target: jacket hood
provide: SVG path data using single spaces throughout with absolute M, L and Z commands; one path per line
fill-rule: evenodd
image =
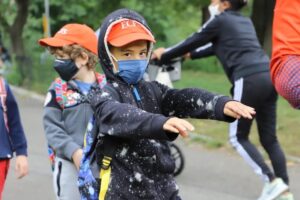
M 110 31 L 113 25 L 124 19 L 129 19 L 134 20 L 138 22 L 142 25 L 152 34 L 152 33 L 146 21 L 141 15 L 136 12 L 135 11 L 123 8 L 115 11 L 109 14 L 103 21 L 102 26 L 101 24 L 98 40 L 98 54 L 100 63 L 103 70 L 106 76 L 107 81 L 109 82 L 116 81 L 120 82 L 118 81 L 124 82 L 122 79 L 113 72 L 113 66 L 112 59 L 110 55 L 107 40 L 108 34 Z M 151 52 L 153 47 L 153 43 L 152 42 L 148 51 Z M 151 55 L 149 52 L 148 56 L 148 64 Z

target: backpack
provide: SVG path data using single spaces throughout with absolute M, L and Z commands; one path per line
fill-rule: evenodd
M 0 77 L 0 97 L 1 103 L 3 110 L 3 116 L 5 124 L 5 126 L 7 130 L 8 132 L 9 130 L 8 124 L 7 109 L 6 101 L 7 95 L 6 86 L 5 81 L 3 77 Z
M 54 88 L 56 97 L 56 101 L 59 105 L 62 110 L 68 106 L 69 106 L 70 103 L 67 97 L 68 91 L 68 83 L 59 77 L 55 79 L 54 84 Z M 55 152 L 53 148 L 49 145 L 48 146 L 48 154 L 51 166 L 52 171 L 54 171 L 55 159 Z M 97 82 L 99 84 L 100 88 L 103 88 L 106 83 L 105 76 L 98 73 L 95 73 Z
M 109 185 L 111 172 L 111 167 L 110 165 L 113 158 L 118 145 L 118 141 L 112 137 L 104 137 L 100 142 L 98 135 L 99 134 L 97 121 L 94 115 L 93 117 L 89 122 L 87 127 L 87 131 L 85 135 L 83 154 L 78 175 L 78 184 L 81 197 L 82 200 L 104 200 Z M 160 105 L 161 99 L 161 92 L 156 85 L 151 82 L 150 81 L 150 85 L 157 101 Z M 118 97 L 118 99 L 121 103 L 121 96 L 109 83 L 103 88 L 116 95 L 114 96 Z M 99 150 L 101 144 L 101 154 Z

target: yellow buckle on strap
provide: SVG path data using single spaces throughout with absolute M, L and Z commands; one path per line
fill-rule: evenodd
M 110 164 L 112 159 L 111 157 L 104 156 L 104 158 L 102 160 L 102 164 L 99 176 L 100 176 L 101 181 L 101 185 L 99 195 L 99 200 L 104 200 L 105 198 L 106 192 L 107 192 L 110 180 L 111 170 Z

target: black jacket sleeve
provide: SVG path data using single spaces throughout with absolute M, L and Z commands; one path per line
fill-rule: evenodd
M 188 88 L 179 90 L 177 89 L 171 89 L 166 86 L 159 83 L 155 82 L 162 91 L 163 95 L 162 101 L 161 105 L 163 114 L 166 116 L 176 116 L 182 118 L 187 118 L 187 117 L 203 119 L 212 119 L 230 122 L 234 121 L 235 119 L 231 117 L 224 115 L 224 107 L 227 102 L 232 100 L 230 97 L 219 95 L 214 94 L 205 90 L 194 88 Z
M 121 103 L 114 99 L 119 99 L 113 93 L 108 90 L 103 90 L 98 90 L 96 94 L 94 94 L 91 100 L 91 105 L 99 125 L 99 133 L 106 135 L 109 135 L 117 137 L 126 138 L 136 139 L 141 138 L 156 139 L 169 140 L 173 140 L 179 135 L 175 133 L 170 133 L 163 130 L 163 125 L 169 118 L 162 115 L 158 114 L 149 113 L 130 104 L 125 103 Z
M 214 51 L 211 43 L 207 44 L 209 45 L 202 46 L 196 49 L 191 52 L 190 53 L 190 58 L 193 59 L 198 59 L 211 56 L 214 55 Z
M 172 59 L 183 55 L 193 50 L 210 42 L 217 36 L 220 30 L 220 25 L 219 18 L 215 18 L 212 20 L 198 32 L 195 33 L 185 40 L 181 42 L 176 45 L 166 49 L 166 51 L 162 56 L 160 62 L 163 63 L 167 63 Z

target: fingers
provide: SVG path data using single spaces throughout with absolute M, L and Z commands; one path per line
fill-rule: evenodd
M 78 170 L 79 170 L 80 164 L 83 154 L 83 150 L 82 149 L 78 149 L 73 153 L 72 158 L 74 163 L 77 169 Z
M 193 125 L 191 124 L 187 121 L 182 119 L 176 118 L 171 118 L 164 124 L 163 128 L 164 130 L 176 133 L 178 133 L 183 137 L 187 137 L 188 135 L 188 131 L 193 131 L 194 129 Z
M 163 126 L 165 127 L 163 129 L 166 131 L 177 133 L 179 133 L 178 129 L 172 126 L 172 125 L 167 124 Z
M 20 179 L 27 175 L 28 173 L 28 166 L 25 164 L 20 163 L 16 163 L 16 168 L 15 168 L 18 180 L 19 179 Z
M 247 106 L 239 102 L 233 101 L 229 101 L 231 102 L 226 103 L 224 109 L 224 114 L 235 118 L 240 119 L 242 117 L 248 119 L 253 119 L 253 115 L 257 114 L 256 113 L 254 109 L 254 108 Z
M 28 173 L 28 162 L 27 157 L 23 155 L 20 155 L 16 157 L 16 164 L 15 169 L 17 176 L 18 180 L 19 179 L 27 175 Z
M 156 59 L 160 60 L 162 55 L 165 51 L 165 48 L 161 47 L 162 48 L 158 48 L 152 52 L 152 59 Z
M 242 117 L 235 112 L 230 110 L 231 109 L 225 108 L 224 110 L 224 114 L 231 117 L 238 119 L 239 119 L 241 118 Z

